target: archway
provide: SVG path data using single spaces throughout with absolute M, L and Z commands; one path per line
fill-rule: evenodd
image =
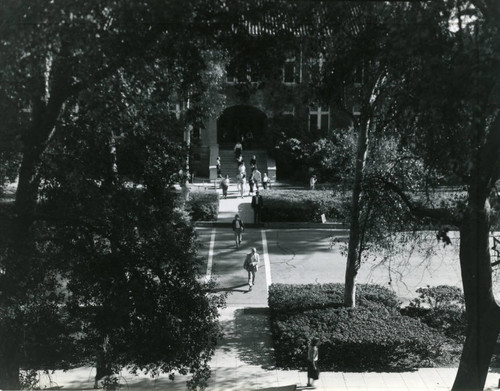
M 238 105 L 226 108 L 217 121 L 217 140 L 221 148 L 232 148 L 237 141 L 241 141 L 243 136 L 247 148 L 261 148 L 262 146 L 267 125 L 267 117 L 262 111 L 254 107 L 245 105 Z

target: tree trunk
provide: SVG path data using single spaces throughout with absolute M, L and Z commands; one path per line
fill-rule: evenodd
M 2 332 L 0 346 L 0 389 L 17 390 L 21 388 L 19 377 L 20 366 L 18 354 L 18 344 L 11 332 L 6 331 L 6 327 L 1 327 Z
M 24 301 L 26 290 L 30 288 L 28 280 L 30 273 L 31 258 L 30 254 L 32 239 L 30 234 L 37 197 L 38 182 L 35 178 L 35 157 L 30 153 L 25 153 L 21 166 L 14 210 L 15 214 L 11 226 L 8 251 L 5 261 L 5 283 L 2 287 L 1 303 L 3 310 L 11 316 L 2 316 L 0 323 L 1 336 L 0 351 L 0 389 L 9 389 L 13 390 L 20 389 L 19 376 L 20 362 L 19 357 L 21 349 L 21 335 L 23 328 L 15 314 Z
M 348 251 L 346 268 L 345 281 L 344 304 L 348 307 L 355 307 L 356 303 L 355 298 L 356 291 L 355 280 L 360 266 L 359 261 L 361 248 L 360 244 L 361 238 L 361 232 L 360 219 L 362 204 L 362 189 L 363 173 L 366 161 L 366 155 L 368 143 L 368 134 L 369 122 L 365 123 L 361 123 L 358 128 L 357 152 L 355 168 L 355 175 L 352 193 L 352 207 L 350 219 Z
M 20 306 L 26 304 L 27 290 L 33 288 L 30 284 L 31 266 L 33 261 L 32 252 L 33 247 L 32 226 L 37 203 L 40 180 L 38 173 L 41 157 L 51 130 L 54 126 L 57 116 L 47 119 L 44 112 L 36 111 L 31 127 L 24 137 L 23 157 L 20 168 L 14 208 L 14 214 L 9 235 L 8 250 L 5 260 L 5 271 L 0 298 L 0 304 L 5 314 L 10 314 L 0 318 L 1 341 L 0 346 L 0 389 L 19 389 L 19 371 L 21 363 L 22 337 L 23 327 L 16 315 Z
M 483 390 L 487 375 L 490 361 L 493 354 L 500 328 L 500 309 L 494 298 L 492 290 L 492 274 L 489 247 L 489 229 L 488 212 L 484 207 L 484 203 L 469 207 L 460 228 L 460 260 L 462 277 L 466 307 L 467 323 L 466 339 L 463 349 L 458 370 L 452 390 L 454 391 L 463 390 L 471 391 L 476 390 Z

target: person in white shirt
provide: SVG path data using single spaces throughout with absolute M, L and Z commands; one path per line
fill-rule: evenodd
M 250 253 L 248 254 L 247 255 L 244 264 L 244 269 L 247 270 L 248 274 L 248 279 L 249 291 L 251 291 L 253 286 L 255 283 L 255 276 L 259 266 L 260 262 L 260 258 L 258 253 L 257 252 L 256 248 L 252 248 Z

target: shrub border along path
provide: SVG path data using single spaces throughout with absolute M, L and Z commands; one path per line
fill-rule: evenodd
M 270 287 L 269 296 L 272 330 L 277 362 L 278 367 L 294 369 L 304 368 L 308 340 L 313 337 L 319 338 L 321 349 L 321 365 L 323 370 L 376 371 L 408 370 L 420 367 L 430 367 L 456 364 L 460 350 L 457 343 L 445 337 L 443 333 L 426 325 L 417 319 L 401 314 L 397 298 L 392 291 L 377 285 L 358 285 L 357 295 L 358 307 L 350 310 L 342 306 L 343 284 L 319 284 L 299 285 L 275 284 Z

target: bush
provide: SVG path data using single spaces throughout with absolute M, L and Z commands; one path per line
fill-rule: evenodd
M 266 222 L 321 222 L 321 214 L 325 214 L 328 219 L 336 219 L 343 218 L 341 200 L 337 197 L 333 191 L 327 191 L 293 190 L 281 190 L 273 189 L 262 193 L 264 200 L 264 205 L 262 213 L 262 219 Z
M 440 285 L 441 286 L 421 288 L 417 289 L 419 296 L 410 302 L 409 306 L 401 311 L 405 315 L 417 318 L 432 328 L 440 330 L 448 337 L 460 342 L 465 341 L 466 319 L 463 294 L 460 288 L 452 286 Z
M 320 342 L 320 366 L 325 370 L 382 370 L 409 369 L 417 367 L 447 364 L 455 352 L 453 343 L 440 333 L 424 324 L 417 319 L 401 315 L 398 301 L 394 293 L 380 286 L 361 285 L 357 291 L 358 307 L 349 309 L 342 306 L 343 284 L 309 285 L 277 285 L 270 286 L 269 297 L 273 336 L 277 365 L 281 367 L 298 369 L 304 367 L 308 340 L 312 337 L 317 337 Z
M 195 192 L 191 192 L 189 201 L 187 203 L 186 208 L 191 217 L 195 221 L 216 221 L 218 213 L 219 205 L 219 194 L 215 191 L 199 191 Z
M 274 284 L 270 286 L 268 302 L 272 311 L 276 313 L 292 313 L 315 309 L 338 308 L 343 307 L 344 287 L 342 284 L 316 284 L 298 285 Z M 400 304 L 394 292 L 378 285 L 364 284 L 357 285 L 356 296 L 357 303 L 362 306 L 366 306 L 370 303 L 378 303 L 394 309 L 398 309 Z

